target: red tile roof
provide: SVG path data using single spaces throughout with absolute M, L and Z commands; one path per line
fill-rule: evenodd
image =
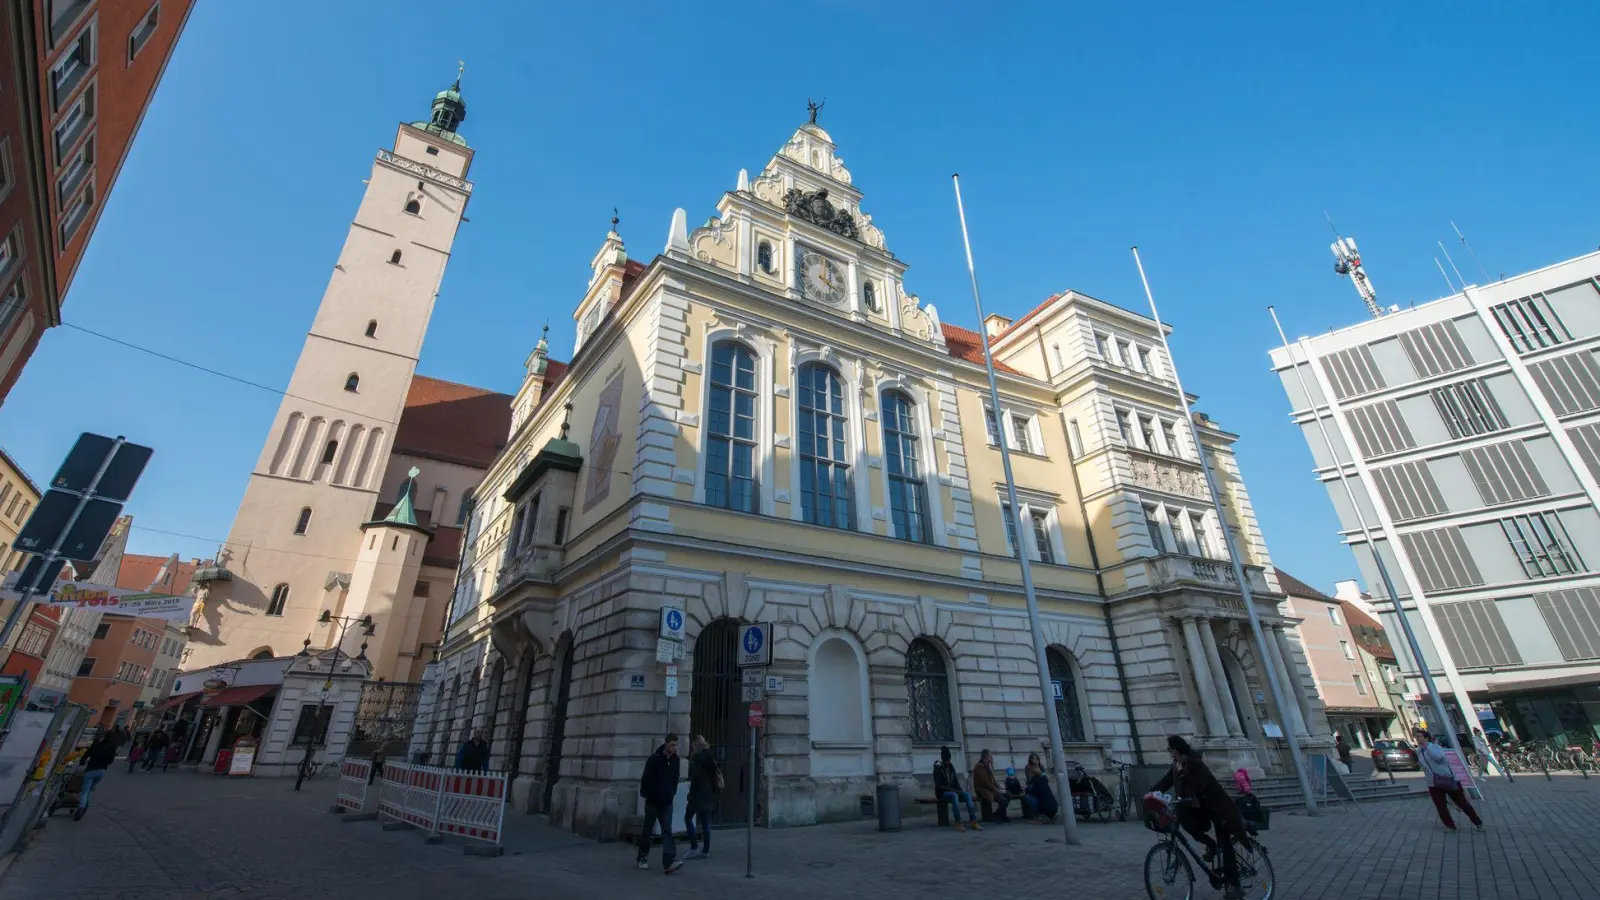
M 982 365 L 984 360 L 982 339 L 978 333 L 961 327 L 942 323 L 941 328 L 944 335 L 949 355 L 955 358 Z M 997 360 L 994 364 L 996 371 L 1017 375 L 1024 374 Z
M 1330 603 L 1339 602 L 1284 572 L 1281 568 L 1275 569 L 1280 586 L 1287 595 Z
M 149 589 L 163 566 L 169 562 L 170 557 L 135 554 L 125 554 L 122 558 L 115 586 L 120 588 L 141 591 Z M 192 577 L 200 564 L 198 560 L 184 561 L 180 560 L 176 569 L 169 573 L 170 579 L 167 583 L 156 588 L 157 592 L 180 596 L 187 594 Z
M 486 469 L 507 441 L 510 427 L 512 396 L 416 374 L 412 380 L 394 443 L 394 452 Z

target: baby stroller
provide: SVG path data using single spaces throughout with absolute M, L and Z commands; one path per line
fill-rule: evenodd
M 1069 786 L 1071 791 L 1074 814 L 1086 818 L 1097 818 L 1102 822 L 1109 822 L 1115 805 L 1113 796 L 1107 787 L 1098 779 L 1088 774 L 1081 764 L 1073 762 L 1070 769 Z
M 70 810 L 76 808 L 80 802 L 84 781 L 83 775 L 84 771 L 82 763 L 75 763 L 63 773 L 61 786 L 49 811 L 49 815 L 53 815 L 59 810 L 66 809 Z

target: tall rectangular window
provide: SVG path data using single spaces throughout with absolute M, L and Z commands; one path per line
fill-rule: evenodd
M 1161 420 L 1160 425 L 1162 435 L 1166 445 L 1167 452 L 1174 457 L 1184 457 L 1183 447 L 1178 437 L 1175 423 L 1167 420 Z
M 1035 449 L 1031 446 L 1030 427 L 1031 417 L 1017 414 L 1013 412 L 1009 414 L 1014 441 L 1013 449 L 1026 453 L 1033 453 Z
M 93 206 L 95 195 L 95 185 L 91 182 L 85 185 L 68 207 L 64 208 L 60 228 L 61 245 L 64 248 L 85 220 Z
M 1159 516 L 1158 506 L 1145 506 L 1144 508 L 1147 530 L 1152 546 L 1157 554 L 1163 554 L 1167 552 L 1167 546 Z
M 1001 510 L 1009 552 L 1014 557 L 1020 558 L 1020 551 L 1021 543 L 1013 510 L 1009 504 L 1001 504 Z
M 18 277 L 0 298 L 0 341 L 8 336 L 14 323 L 26 312 L 27 298 L 24 278 Z
M 708 404 L 705 495 L 707 504 L 750 513 L 757 512 L 757 484 L 755 474 L 755 461 L 757 454 L 755 411 L 757 399 L 755 357 L 743 344 L 722 341 L 713 348 Z
M 1055 559 L 1053 546 L 1050 534 L 1048 511 L 1044 510 L 1037 510 L 1029 508 L 1029 515 L 1031 520 L 1038 561 L 1047 564 L 1055 564 Z
M 914 421 L 914 408 L 909 398 L 896 390 L 882 393 L 880 404 L 880 415 L 883 429 L 884 461 L 889 481 L 890 514 L 895 537 L 919 543 L 928 541 L 926 485 L 921 473 L 919 444 Z
M 1190 512 L 1189 517 L 1197 548 L 1197 555 L 1206 558 L 1216 558 L 1209 537 L 1209 533 L 1203 513 Z
M 95 158 L 95 144 L 92 137 L 73 156 L 65 165 L 57 182 L 57 197 L 58 205 L 63 211 L 67 208 L 71 199 L 93 169 Z
M 1131 368 L 1133 364 L 1133 355 L 1131 345 L 1128 341 L 1117 340 L 1116 345 L 1119 357 L 1118 361 L 1120 365 Z
M 1114 361 L 1110 346 L 1110 340 L 1106 335 L 1096 332 L 1094 336 L 1097 353 L 1100 359 L 1109 363 Z
M 1147 450 L 1153 451 L 1157 449 L 1154 420 L 1150 416 L 1138 415 L 1139 435 L 1142 441 L 1142 447 Z
M 87 76 L 95 61 L 95 53 L 97 24 L 91 21 L 52 67 L 49 74 L 53 108 L 59 111 L 75 89 Z
M 1183 526 L 1185 518 L 1181 510 L 1168 507 L 1165 512 L 1177 545 L 1178 552 L 1185 555 L 1194 556 L 1199 555 L 1198 550 L 1192 545 L 1190 537 L 1185 531 Z
M 1367 688 L 1361 675 L 1359 674 L 1354 674 L 1353 676 L 1355 689 L 1359 695 L 1365 695 L 1368 693 Z
M 1073 459 L 1081 457 L 1084 452 L 1083 441 L 1077 419 L 1070 419 L 1068 425 L 1069 450 Z
M 1341 640 L 1339 643 L 1344 657 L 1349 660 L 1354 660 L 1355 656 L 1349 642 Z
M 1146 374 L 1153 376 L 1157 375 L 1153 363 L 1153 357 L 1150 349 L 1140 345 L 1137 349 L 1138 366 L 1140 370 Z
M 90 127 L 94 122 L 96 110 L 97 90 L 96 85 L 92 84 L 80 93 L 60 119 L 53 130 L 56 160 L 60 161 L 65 159 L 78 140 Z
M 999 429 L 995 411 L 987 406 L 984 406 L 984 415 L 987 440 L 990 445 L 998 446 L 999 442 Z
M 1510 517 L 1499 521 L 1528 578 L 1536 578 L 1570 574 L 1584 570 L 1584 564 L 1574 548 L 1565 527 L 1555 512 L 1544 512 Z
M 1132 423 L 1133 415 L 1130 411 L 1118 409 L 1115 414 L 1117 419 L 1120 437 L 1126 446 L 1135 446 Z
M 798 452 L 800 468 L 800 489 L 803 519 L 810 523 L 845 529 L 854 528 L 849 457 L 847 451 L 843 384 L 838 372 L 817 362 L 801 366 L 797 374 L 798 386 L 796 392 Z

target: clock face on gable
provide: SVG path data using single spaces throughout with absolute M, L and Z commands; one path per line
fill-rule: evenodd
M 845 267 L 837 261 L 813 249 L 800 245 L 796 245 L 797 284 L 803 296 L 812 301 L 832 306 L 841 306 L 845 300 L 847 287 Z

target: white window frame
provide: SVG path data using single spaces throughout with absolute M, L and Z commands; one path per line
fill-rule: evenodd
M 694 503 L 705 506 L 705 464 L 707 420 L 711 382 L 709 367 L 713 348 L 718 342 L 729 341 L 743 344 L 757 358 L 758 409 L 755 430 L 757 445 L 755 469 L 759 499 L 757 509 L 761 515 L 775 516 L 774 463 L 775 430 L 774 343 L 743 324 L 707 328 L 702 339 L 699 395 L 701 412 L 697 425 L 693 430 L 697 468 L 694 475 Z M 675 431 L 667 434 L 645 433 L 640 436 L 641 456 L 660 455 L 660 461 L 672 466 L 676 459 L 674 444 L 678 436 Z M 796 457 L 792 485 L 798 490 L 798 461 Z M 799 498 L 795 492 L 792 507 L 798 518 Z
M 928 544 L 941 547 L 948 544 L 940 497 L 940 484 L 934 445 L 932 438 L 932 395 L 920 385 L 901 376 L 895 375 L 881 378 L 876 386 L 878 404 L 886 391 L 899 391 L 909 398 L 915 407 L 914 424 L 919 442 L 919 475 L 923 480 L 926 508 Z M 879 477 L 884 503 L 886 532 L 890 537 L 901 538 L 895 532 L 893 516 L 889 514 L 890 482 L 887 464 L 879 464 Z M 878 417 L 879 447 L 883 450 L 881 412 Z
M 852 467 L 850 475 L 853 526 L 855 531 L 872 533 L 872 513 L 870 488 L 867 479 L 868 462 L 865 451 L 864 417 L 859 376 L 862 360 L 842 356 L 829 349 L 798 349 L 791 343 L 787 379 L 791 411 L 785 426 L 789 429 L 790 463 L 790 519 L 804 523 L 803 503 L 800 491 L 801 477 L 801 456 L 793 446 L 794 435 L 798 434 L 798 396 L 795 388 L 800 368 L 812 363 L 819 363 L 834 370 L 843 385 L 847 464 Z M 928 487 L 932 494 L 936 481 Z
M 48 78 L 52 110 L 59 110 L 63 104 L 83 83 L 88 77 L 88 71 L 94 69 L 97 62 L 98 26 L 98 19 L 96 15 L 65 44 L 71 49 L 61 55 L 48 71 Z M 81 65 L 86 73 L 84 78 L 73 84 L 64 91 L 58 90 L 58 84 L 67 79 L 61 76 L 62 71 L 71 71 L 76 65 Z M 86 58 L 78 62 L 75 50 L 80 45 L 87 47 Z
M 1344 657 L 1348 660 L 1353 660 L 1356 658 L 1349 641 L 1341 640 L 1339 642 Z
M 91 215 L 95 199 L 95 187 L 94 180 L 91 176 L 85 183 L 82 189 L 75 196 L 71 206 L 62 210 L 60 223 L 58 252 L 63 251 Z
M 1047 565 L 1071 565 L 1064 544 L 1058 510 L 1059 499 L 1047 494 L 1019 489 L 1017 497 L 1022 512 L 1013 516 L 1015 528 L 1031 561 Z M 1039 553 L 1033 526 L 1033 516 L 1035 512 L 1044 512 L 1052 557 L 1051 562 L 1045 562 Z M 997 493 L 997 501 L 1001 517 L 1001 536 L 1005 544 L 1006 556 L 1015 559 L 1017 554 L 1005 529 L 1005 511 L 1008 506 L 1006 495 Z
M 91 132 L 88 137 L 81 141 L 69 159 L 61 165 L 55 180 L 55 190 L 58 207 L 64 214 L 69 204 L 86 184 L 92 182 L 96 163 L 96 134 Z M 68 181 L 73 179 L 77 180 L 69 186 Z
M 1217 525 L 1215 509 L 1196 507 L 1154 498 L 1145 498 L 1140 500 L 1146 519 L 1155 520 L 1166 546 L 1165 551 L 1152 546 L 1158 556 L 1168 554 L 1208 560 L 1226 559 L 1224 547 Z M 1197 515 L 1206 536 L 1203 545 L 1198 539 L 1193 520 Z M 1208 549 L 1212 551 L 1210 555 L 1200 552 Z
M 1036 457 L 1046 457 L 1039 412 L 1002 406 L 999 415 L 995 417 L 996 429 L 1007 442 L 1008 449 Z M 1017 446 L 1015 438 L 1016 419 L 1026 416 L 1024 428 L 1029 446 L 1025 448 Z M 985 437 L 986 442 L 990 447 L 999 448 L 988 430 L 989 404 L 983 401 Z

